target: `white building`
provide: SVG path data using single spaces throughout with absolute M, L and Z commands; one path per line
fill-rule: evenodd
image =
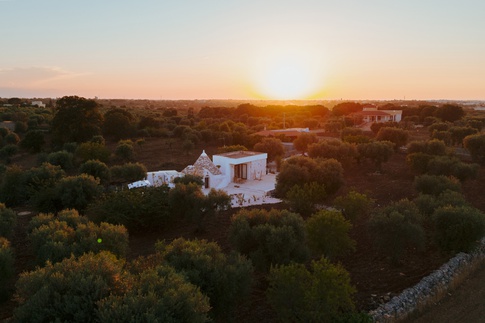
M 363 122 L 400 122 L 402 117 L 402 110 L 379 110 L 376 108 L 364 108 L 363 110 L 352 114 L 352 117 L 357 118 L 361 118 Z
M 167 185 L 171 188 L 175 186 L 173 182 L 175 178 L 182 177 L 184 176 L 184 173 L 179 172 L 174 170 L 165 170 L 163 171 L 147 172 L 147 176 L 146 179 L 150 184 L 152 186 L 158 186 Z
M 41 101 L 32 101 L 31 105 L 33 106 L 37 106 L 36 105 L 41 108 L 45 108 L 47 106 Z

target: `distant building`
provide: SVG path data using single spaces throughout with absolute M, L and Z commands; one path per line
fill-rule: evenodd
M 162 170 L 164 171 L 147 172 L 147 176 L 146 179 L 150 184 L 150 186 L 156 186 L 167 185 L 171 188 L 175 186 L 174 182 L 175 178 L 182 177 L 184 176 L 184 173 L 179 172 L 174 170 Z
M 33 106 L 37 106 L 41 108 L 45 108 L 47 106 L 41 101 L 32 101 L 31 105 Z
M 379 110 L 373 107 L 367 107 L 361 111 L 351 114 L 351 117 L 355 119 L 361 119 L 363 123 L 373 122 L 400 122 L 402 117 L 402 110 Z

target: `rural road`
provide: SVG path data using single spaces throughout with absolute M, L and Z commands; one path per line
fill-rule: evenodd
M 433 322 L 448 323 L 456 323 L 463 322 L 468 323 L 485 322 L 485 263 L 468 277 L 456 290 L 450 291 L 450 294 L 442 300 L 435 306 L 431 307 L 419 316 L 415 318 L 407 320 L 406 323 L 429 323 Z

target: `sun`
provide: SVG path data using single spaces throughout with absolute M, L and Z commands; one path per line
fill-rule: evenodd
M 279 54 L 270 57 L 261 62 L 257 68 L 255 83 L 256 92 L 265 98 L 270 99 L 278 99 L 282 100 L 295 99 L 307 99 L 311 97 L 320 90 L 322 84 L 319 69 L 312 65 L 312 61 L 300 55 L 290 54 L 283 55 Z

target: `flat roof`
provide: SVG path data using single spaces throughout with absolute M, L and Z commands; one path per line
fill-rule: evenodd
M 232 151 L 234 152 L 230 152 L 219 154 L 213 155 L 216 156 L 221 156 L 235 159 L 242 158 L 246 157 L 259 155 L 262 154 L 266 154 L 261 152 L 247 151 Z

